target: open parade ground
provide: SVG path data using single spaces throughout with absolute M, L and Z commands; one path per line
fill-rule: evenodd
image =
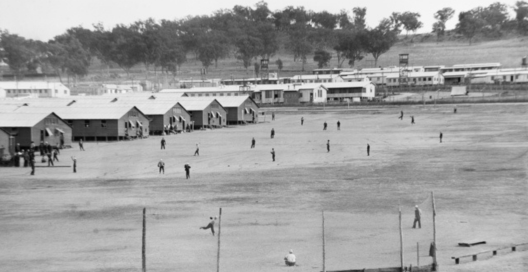
M 0 168 L 0 271 L 141 271 L 142 208 L 147 210 L 146 258 L 148 271 L 216 271 L 218 239 L 208 230 L 201 230 L 222 206 L 221 229 L 220 271 L 322 271 L 322 210 L 325 215 L 326 270 L 336 270 L 399 266 L 400 262 L 400 246 L 398 208 L 403 210 L 404 263 L 416 265 L 418 243 L 420 265 L 431 263 L 429 248 L 433 238 L 432 211 L 427 204 L 432 190 L 435 196 L 439 271 L 526 271 L 528 266 L 527 251 L 456 265 L 452 257 L 528 242 L 528 106 L 524 104 L 457 105 L 458 113 L 453 113 L 454 105 L 389 107 L 371 107 L 308 112 L 295 109 L 277 109 L 275 122 L 268 113 L 257 125 L 245 125 L 166 136 L 167 148 L 160 150 L 161 136 L 151 136 L 147 139 L 117 142 L 89 142 L 84 144 L 85 151 L 80 151 L 76 143 L 69 149 L 62 150 L 56 167 L 48 167 L 37 158 L 36 176 L 29 176 L 30 168 Z M 414 205 L 420 205 L 423 214 L 422 229 L 412 229 Z M 297 267 L 285 267 L 283 258 L 291 248 L 297 256 Z M 460 242 L 486 241 L 487 244 L 469 248 L 456 246 Z M 161 158 L 165 163 L 165 174 L 158 174 L 157 164 Z M 191 165 L 191 179 L 185 179 L 184 164 Z M 71 155 L 77 158 L 77 173 L 73 173 Z M 200 156 L 193 156 L 197 142 L 200 147 Z M 274 139 L 269 139 L 272 127 L 276 133 Z M 276 153 L 275 163 L 270 153 L 273 147 Z M 250 148 L 253 136 L 257 147 Z M 369 157 L 366 151 L 367 143 L 371 148 Z M 400 111 L 404 112 L 403 120 L 398 119 Z M 336 122 L 341 122 L 341 129 L 337 131 Z M 322 130 L 326 120 L 329 129 Z M 438 139 L 442 131 L 443 143 Z

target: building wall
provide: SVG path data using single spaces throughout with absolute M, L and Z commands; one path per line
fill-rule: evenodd
M 225 126 L 227 123 L 227 113 L 225 109 L 216 101 L 214 101 L 203 111 L 205 112 L 214 113 L 214 117 L 212 119 L 211 117 L 210 125 L 213 126 L 218 127 Z M 204 114 L 205 121 L 204 119 L 205 124 L 209 124 L 208 122 L 208 118 L 207 114 Z M 216 112 L 220 112 L 221 118 L 216 117 Z
M 33 142 L 37 145 L 41 142 L 47 142 L 53 146 L 60 144 L 60 138 L 61 133 L 57 129 L 61 129 L 64 133 L 64 144 L 67 146 L 71 146 L 72 132 L 72 128 L 65 122 L 64 122 L 56 116 L 51 114 L 31 128 L 31 137 Z M 46 135 L 46 128 L 50 129 L 53 135 Z
M 150 134 L 150 123 L 148 118 L 136 109 L 132 108 L 124 115 L 118 120 L 118 137 L 124 137 L 127 135 L 130 137 L 134 137 L 138 135 L 141 130 L 144 137 Z M 138 120 L 142 123 L 142 127 L 137 124 Z M 129 122 L 132 122 L 134 126 L 130 126 Z
M 287 104 L 299 104 L 299 92 L 295 91 L 285 91 L 284 94 L 284 103 Z
M 299 99 L 300 102 L 305 102 L 303 103 L 309 102 L 313 102 L 313 97 L 311 97 L 313 94 L 313 89 L 302 89 L 304 90 L 299 90 L 299 92 L 301 95 Z
M 253 100 L 248 99 L 247 98 L 242 107 L 242 113 L 244 108 L 252 109 L 253 111 L 249 110 L 251 111 L 249 113 L 244 115 L 244 120 L 247 122 L 253 122 L 253 120 L 256 122 L 258 122 L 258 112 L 259 112 L 257 104 L 252 101 Z
M 323 103 L 327 102 L 327 98 L 328 96 L 327 91 L 324 87 L 320 86 L 316 89 L 314 89 L 313 100 L 314 103 Z
M 66 120 L 72 125 L 73 137 L 74 140 L 78 140 L 80 138 L 84 138 L 86 141 L 86 137 L 92 138 L 93 137 L 118 137 L 118 124 L 117 120 Z M 88 126 L 85 125 L 85 121 L 88 121 Z M 103 122 L 105 126 L 103 128 Z

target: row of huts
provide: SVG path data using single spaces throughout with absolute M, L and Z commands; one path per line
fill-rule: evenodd
M 253 123 L 258 122 L 259 107 L 250 96 L 222 97 L 185 97 L 177 93 L 133 93 L 120 96 L 102 96 L 38 99 L 0 99 L 0 149 L 12 153 L 15 144 L 19 144 L 23 148 L 29 148 L 32 142 L 37 145 L 42 142 L 46 142 L 52 145 L 63 144 L 67 146 L 71 145 L 72 141 L 114 141 L 135 138 L 143 138 L 149 135 L 160 135 L 164 133 L 174 133 L 191 132 L 196 129 L 211 128 L 220 128 L 230 124 Z

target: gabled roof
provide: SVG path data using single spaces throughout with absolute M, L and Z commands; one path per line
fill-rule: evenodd
M 0 113 L 0 127 L 32 127 L 47 117 L 51 114 L 55 114 L 56 116 L 60 118 L 59 116 L 50 110 L 48 111 L 24 112 L 18 112 Z
M 259 107 L 256 103 L 250 96 L 246 95 L 243 95 L 239 96 L 225 96 L 215 97 L 215 98 L 224 108 L 229 107 L 238 107 L 242 105 L 248 100 L 249 100 Z M 192 97 L 188 99 L 191 100 L 211 100 L 211 97 Z
M 225 108 L 215 99 L 209 96 L 210 100 L 206 99 L 207 97 L 203 99 L 198 99 L 194 97 L 189 98 L 187 97 L 183 97 L 178 100 L 178 102 L 188 111 L 202 111 L 215 101 L 225 110 Z

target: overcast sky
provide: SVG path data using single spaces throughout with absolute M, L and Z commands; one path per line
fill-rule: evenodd
M 81 0 L 0 0 L 0 28 L 27 38 L 46 41 L 65 32 L 68 28 L 80 25 L 87 28 L 91 28 L 92 24 L 102 22 L 106 28 L 110 28 L 117 24 L 128 24 L 151 17 L 157 20 L 166 19 L 179 19 L 191 15 L 209 15 L 213 12 L 220 9 L 231 9 L 234 5 L 253 6 L 259 1 L 223 0 L 214 1 L 207 0 Z M 325 10 L 332 13 L 337 13 L 344 8 L 350 12 L 352 8 L 358 6 L 367 8 L 367 24 L 374 27 L 382 18 L 387 17 L 393 12 L 411 11 L 420 13 L 424 27 L 417 32 L 430 32 L 434 21 L 433 14 L 438 10 L 445 7 L 450 7 L 456 10 L 455 16 L 448 23 L 448 29 L 452 29 L 456 25 L 458 13 L 479 6 L 486 6 L 498 0 L 444 0 L 440 1 L 422 0 L 370 0 L 366 1 L 342 0 L 267 0 L 268 5 L 271 11 L 280 10 L 287 6 L 304 6 L 306 10 L 321 11 Z M 512 7 L 516 0 L 505 0 L 499 1 Z

